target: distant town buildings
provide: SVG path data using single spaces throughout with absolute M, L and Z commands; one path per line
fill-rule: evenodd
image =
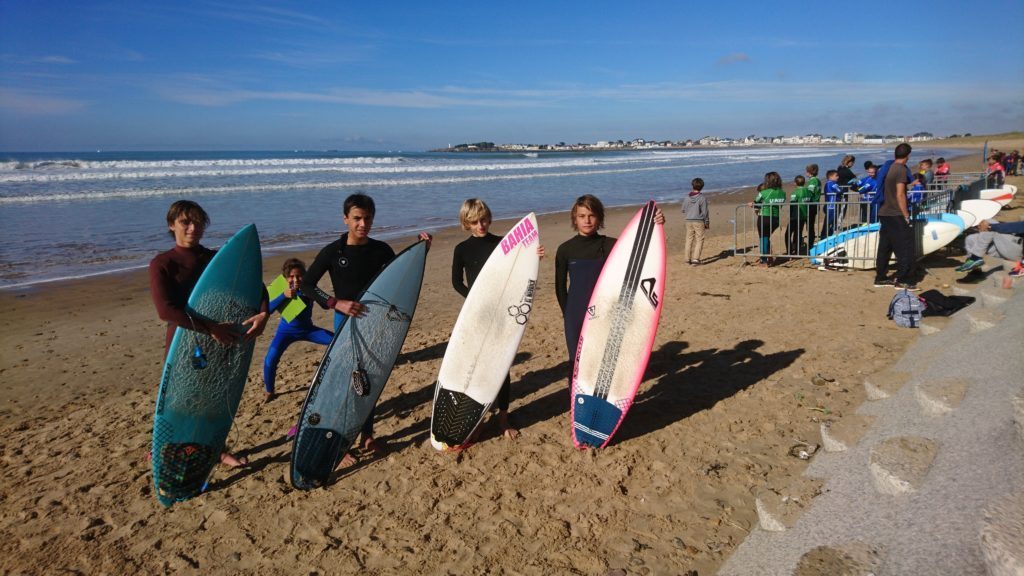
M 602 140 L 592 143 L 525 144 L 521 143 L 497 144 L 490 142 L 481 142 L 452 146 L 434 151 L 493 152 L 521 152 L 621 150 L 673 149 L 696 147 L 804 146 L 831 145 L 880 145 L 894 143 L 941 139 L 928 132 L 920 132 L 910 136 L 867 134 L 855 132 L 845 132 L 842 137 L 813 134 L 785 136 L 763 136 L 751 135 L 740 138 L 734 138 L 709 135 L 699 139 L 651 141 L 641 138 L 626 141 L 622 140 Z

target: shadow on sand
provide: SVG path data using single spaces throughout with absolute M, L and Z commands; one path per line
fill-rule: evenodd
M 646 376 L 658 378 L 651 387 L 639 392 L 630 411 L 613 441 L 622 442 L 656 431 L 708 408 L 746 388 L 789 366 L 804 353 L 804 348 L 764 355 L 756 350 L 765 344 L 760 340 L 747 340 L 739 343 L 732 349 L 710 349 L 685 353 L 687 342 L 675 341 L 666 343 L 652 356 Z

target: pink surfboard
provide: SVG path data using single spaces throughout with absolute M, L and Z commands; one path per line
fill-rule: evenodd
M 605 263 L 591 296 L 582 327 L 573 372 L 571 393 L 572 438 L 576 448 L 603 447 L 607 445 L 625 418 L 640 385 L 651 353 L 659 322 L 665 285 L 665 239 L 663 226 L 653 223 L 657 205 L 651 200 L 633 217 L 616 242 Z

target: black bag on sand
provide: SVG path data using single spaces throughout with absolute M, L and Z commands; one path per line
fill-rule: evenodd
M 933 289 L 920 293 L 919 298 L 925 303 L 925 309 L 922 316 L 950 316 L 956 312 L 975 302 L 976 298 L 968 296 L 947 296 L 938 291 Z

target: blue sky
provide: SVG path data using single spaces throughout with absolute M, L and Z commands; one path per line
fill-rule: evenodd
M 727 136 L 860 132 L 989 133 L 1024 129 L 1024 1 L 842 2 L 488 2 L 255 2 L 242 9 L 229 2 L 67 2 L 4 0 L 0 4 L 0 150 L 48 150 L 289 149 L 416 150 L 463 142 L 590 142 L 605 139 L 685 139 L 711 134 Z

